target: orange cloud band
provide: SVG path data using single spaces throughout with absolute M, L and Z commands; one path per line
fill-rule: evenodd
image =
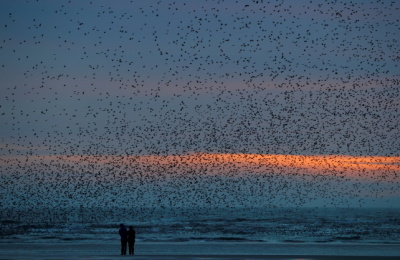
M 55 171 L 76 171 L 81 172 L 110 170 L 122 175 L 137 172 L 148 174 L 173 175 L 177 174 L 214 175 L 235 176 L 243 174 L 271 174 L 294 175 L 322 175 L 361 179 L 371 179 L 383 181 L 400 181 L 400 157 L 364 156 L 322 155 L 283 155 L 261 154 L 217 154 L 196 153 L 184 155 L 168 155 L 164 156 L 158 155 L 124 156 L 113 155 L 109 156 L 79 155 L 26 156 L 14 157 L 0 157 L 0 165 L 16 166 L 20 168 L 33 167 Z

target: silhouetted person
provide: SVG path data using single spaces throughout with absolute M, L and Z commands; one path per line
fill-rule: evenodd
M 133 228 L 133 226 L 129 226 L 128 237 L 128 243 L 129 251 L 129 255 L 134 255 L 134 248 L 136 232 L 135 231 Z
M 124 225 L 125 224 L 120 224 L 119 235 L 120 233 L 121 243 L 121 255 L 126 255 L 127 246 L 128 238 L 128 232 Z

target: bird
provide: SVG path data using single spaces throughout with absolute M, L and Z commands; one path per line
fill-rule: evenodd
M 78 214 L 83 220 L 102 222 L 111 209 L 122 207 L 124 212 L 146 208 L 150 216 L 156 211 L 162 215 L 177 207 L 190 217 L 196 217 L 195 207 L 229 210 L 256 206 L 265 209 L 284 207 L 300 208 L 315 205 L 323 207 L 366 207 L 372 198 L 379 202 L 398 195 L 399 181 L 399 76 L 398 13 L 400 6 L 396 1 L 323 1 L 223 1 L 201 0 L 189 5 L 183 1 L 120 1 L 113 3 L 86 0 L 55 2 L 27 0 L 17 5 L 7 1 L 0 3 L 3 13 L 0 37 L 0 76 L 1 80 L 0 115 L 2 126 L 0 133 L 0 165 L 1 209 L 16 213 L 25 208 L 21 222 L 35 221 L 38 208 L 53 210 L 54 221 L 74 222 Z

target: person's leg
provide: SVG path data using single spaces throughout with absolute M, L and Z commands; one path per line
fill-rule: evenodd
M 126 253 L 127 247 L 126 249 L 127 245 L 127 241 L 125 240 L 121 240 L 121 255 L 126 255 Z
M 132 243 L 130 242 L 128 242 L 129 254 L 130 255 L 132 255 Z

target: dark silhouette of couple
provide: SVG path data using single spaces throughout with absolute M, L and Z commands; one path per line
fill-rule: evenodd
M 136 232 L 135 231 L 133 228 L 133 226 L 129 226 L 129 230 L 128 231 L 124 225 L 125 224 L 120 224 L 119 234 L 121 239 L 121 255 L 126 255 L 127 247 L 127 243 L 129 247 L 129 255 L 134 255 L 134 248 Z

